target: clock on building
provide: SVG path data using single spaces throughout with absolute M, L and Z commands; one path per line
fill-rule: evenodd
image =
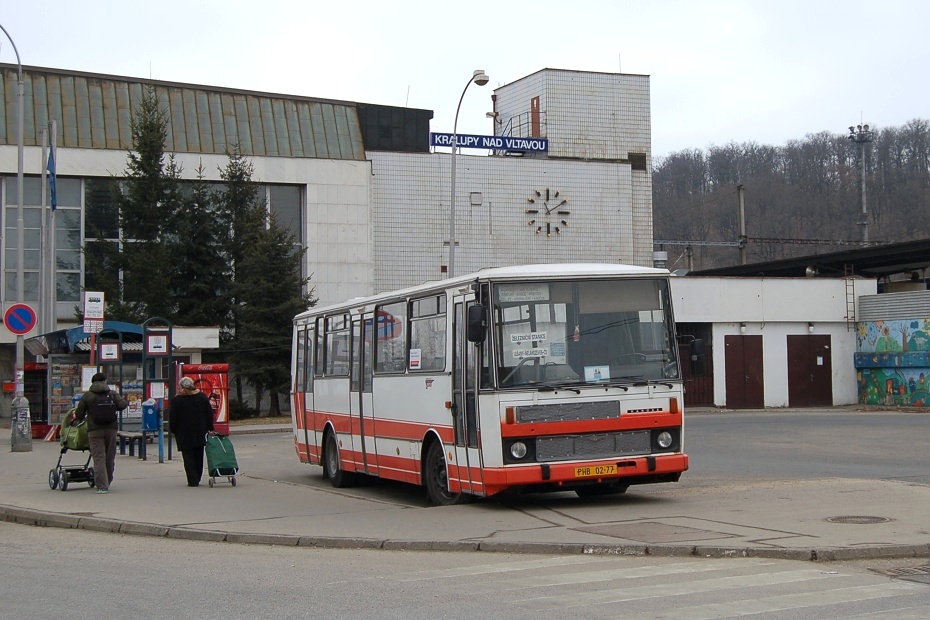
M 566 207 L 568 200 L 562 196 L 558 190 L 552 190 L 546 188 L 542 190 L 534 190 L 533 194 L 526 200 L 531 206 L 525 209 L 525 213 L 530 217 L 527 224 L 534 229 L 535 234 L 541 234 L 545 233 L 546 237 L 550 237 L 561 234 L 568 226 L 568 217 L 571 213 Z

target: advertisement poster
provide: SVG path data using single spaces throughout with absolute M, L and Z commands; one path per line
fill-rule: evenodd
M 181 364 L 181 371 L 178 375 L 178 381 L 182 377 L 189 377 L 193 379 L 195 386 L 208 396 L 214 412 L 214 418 L 215 430 L 222 434 L 229 434 L 228 399 L 229 384 L 228 379 L 229 364 Z

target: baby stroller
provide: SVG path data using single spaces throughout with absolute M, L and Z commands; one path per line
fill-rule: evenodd
M 60 440 L 62 446 L 56 467 L 50 470 L 48 480 L 51 490 L 59 489 L 66 492 L 69 482 L 86 482 L 89 487 L 94 487 L 94 468 L 89 466 L 93 457 L 89 454 L 89 445 L 86 420 L 79 422 L 75 421 L 76 408 L 71 408 L 63 419 Z M 88 457 L 83 466 L 79 465 L 63 466 L 62 459 L 69 450 L 88 452 Z

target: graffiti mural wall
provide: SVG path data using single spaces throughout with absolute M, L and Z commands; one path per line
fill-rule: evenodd
M 895 406 L 930 407 L 930 318 L 918 319 L 874 321 L 859 322 L 857 334 L 857 352 L 855 356 L 860 404 Z

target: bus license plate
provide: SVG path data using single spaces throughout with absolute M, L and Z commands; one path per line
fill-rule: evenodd
M 615 464 L 611 464 L 607 465 L 587 466 L 580 467 L 576 467 L 574 471 L 574 476 L 577 478 L 590 477 L 596 477 L 608 475 L 612 475 L 617 473 L 617 468 Z

